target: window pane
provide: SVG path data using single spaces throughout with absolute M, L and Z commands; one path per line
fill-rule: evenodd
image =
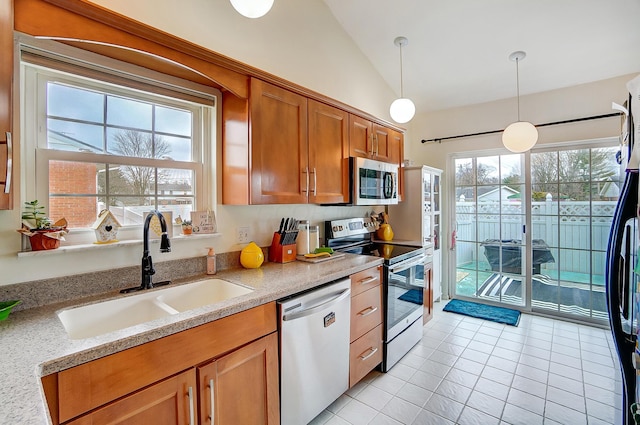
M 494 184 L 499 182 L 498 174 L 499 157 L 495 156 L 493 157 L 483 157 L 477 159 L 477 180 L 478 184 Z
M 510 184 L 523 183 L 523 179 L 521 170 L 522 162 L 522 157 L 519 153 L 514 155 L 505 155 L 501 156 L 501 170 L 500 172 L 501 176 L 501 180 L 503 184 Z
M 156 106 L 155 115 L 155 129 L 157 132 L 168 133 L 190 137 L 192 134 L 192 119 L 191 112 L 162 106 Z
M 93 91 L 68 86 L 50 82 L 47 85 L 47 114 L 51 116 L 99 123 L 103 122 L 104 102 L 104 95 Z
M 155 192 L 156 170 L 152 167 L 121 165 L 110 164 L 108 175 L 109 180 L 108 189 L 108 193 L 112 195 L 147 195 Z M 138 204 L 145 205 L 142 200 L 136 199 L 129 203 L 124 203 L 128 205 Z
M 539 183 L 558 182 L 558 158 L 556 152 L 545 152 L 543 153 L 531 154 L 531 179 L 533 184 Z
M 82 195 L 93 195 L 97 194 L 97 180 L 96 178 L 98 166 L 94 163 L 82 163 L 67 161 L 49 161 L 49 193 L 52 195 L 71 194 Z
M 191 143 L 191 139 L 180 137 L 173 137 L 165 135 L 156 136 L 155 149 L 163 151 L 162 155 L 156 154 L 156 158 L 168 159 L 182 161 L 192 161 Z
M 135 129 L 152 130 L 152 105 L 148 103 L 119 97 L 107 96 L 107 124 L 133 128 Z
M 47 144 L 48 148 L 58 150 L 82 152 L 103 152 L 103 126 L 86 124 L 49 118 L 47 121 L 48 128 L 47 135 L 48 139 Z
M 560 181 L 565 182 L 579 182 L 588 181 L 590 178 L 590 149 L 580 149 L 582 150 L 560 151 L 559 154 L 559 163 Z
M 108 128 L 107 133 L 108 147 L 107 145 L 108 152 L 112 154 L 126 156 L 142 158 L 153 158 L 156 151 L 153 141 L 153 137 L 151 133 L 142 131 Z M 161 142 L 160 147 L 160 157 L 165 155 L 169 148 L 168 144 Z
M 93 196 L 88 197 L 72 196 L 49 196 L 49 209 L 50 217 L 54 222 L 64 217 L 71 228 L 78 227 L 90 227 L 95 222 L 100 210 L 98 206 L 97 197 Z
M 456 169 L 455 179 L 456 185 L 474 185 L 476 182 L 472 159 L 470 158 L 466 158 L 462 159 L 455 159 L 455 171 Z
M 189 170 L 173 169 L 158 169 L 158 195 L 164 196 L 168 195 L 175 196 L 193 196 L 193 171 Z

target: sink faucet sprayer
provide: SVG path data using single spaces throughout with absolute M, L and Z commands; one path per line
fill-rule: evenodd
M 166 222 L 162 214 L 157 210 L 152 210 L 145 218 L 143 230 L 143 254 L 141 266 L 141 286 L 124 289 L 119 292 L 126 293 L 139 290 L 150 289 L 156 286 L 161 286 L 168 285 L 172 281 L 165 281 L 159 282 L 154 285 L 152 281 L 152 277 L 155 273 L 151 256 L 149 250 L 149 230 L 150 222 L 154 215 L 158 217 L 160 223 L 162 234 L 161 233 L 160 252 L 164 253 L 171 251 L 169 239 L 167 233 L 167 227 Z

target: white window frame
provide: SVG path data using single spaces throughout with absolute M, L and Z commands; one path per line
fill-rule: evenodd
M 221 113 L 217 105 L 221 95 L 219 90 L 180 79 L 47 40 L 41 40 L 21 35 L 19 45 L 21 51 L 39 54 L 48 59 L 62 60 L 65 71 L 47 68 L 24 61 L 20 62 L 22 143 L 21 150 L 21 202 L 38 199 L 48 212 L 49 186 L 49 160 L 64 160 L 93 163 L 107 163 L 193 170 L 194 174 L 193 190 L 194 198 L 193 210 L 216 211 L 216 141 L 219 136 L 219 122 Z M 179 161 L 166 159 L 138 158 L 100 153 L 77 152 L 48 149 L 47 142 L 46 87 L 49 81 L 94 89 L 106 93 L 131 97 L 156 104 L 190 110 L 192 114 L 192 161 Z M 75 66 L 82 72 L 82 64 L 90 64 L 90 73 L 101 72 L 113 73 L 122 81 L 124 75 L 131 76 L 131 87 L 125 87 L 109 82 L 104 82 L 67 72 Z M 95 241 L 94 231 L 90 228 L 74 228 L 67 236 L 63 246 L 82 245 Z M 130 225 L 122 227 L 118 234 L 118 240 L 141 240 L 141 225 Z M 150 93 L 149 89 L 156 86 L 161 94 Z M 166 94 L 176 93 L 175 99 Z M 145 89 L 137 89 L 138 84 Z

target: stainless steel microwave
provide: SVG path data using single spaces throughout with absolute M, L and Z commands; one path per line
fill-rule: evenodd
M 389 205 L 398 203 L 398 175 L 399 169 L 398 164 L 392 164 L 364 158 L 359 158 L 351 157 L 353 174 L 352 181 L 352 205 Z

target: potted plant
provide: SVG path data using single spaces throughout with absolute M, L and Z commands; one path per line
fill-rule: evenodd
M 184 235 L 188 235 L 192 234 L 192 221 L 190 220 L 183 220 L 181 226 L 182 224 L 182 231 Z
M 63 218 L 54 223 L 49 219 L 44 211 L 45 207 L 39 204 L 38 200 L 25 202 L 25 210 L 22 214 L 22 228 L 17 231 L 28 237 L 33 251 L 55 249 L 60 246 L 60 241 L 64 240 L 64 236 L 67 232 L 67 221 Z

